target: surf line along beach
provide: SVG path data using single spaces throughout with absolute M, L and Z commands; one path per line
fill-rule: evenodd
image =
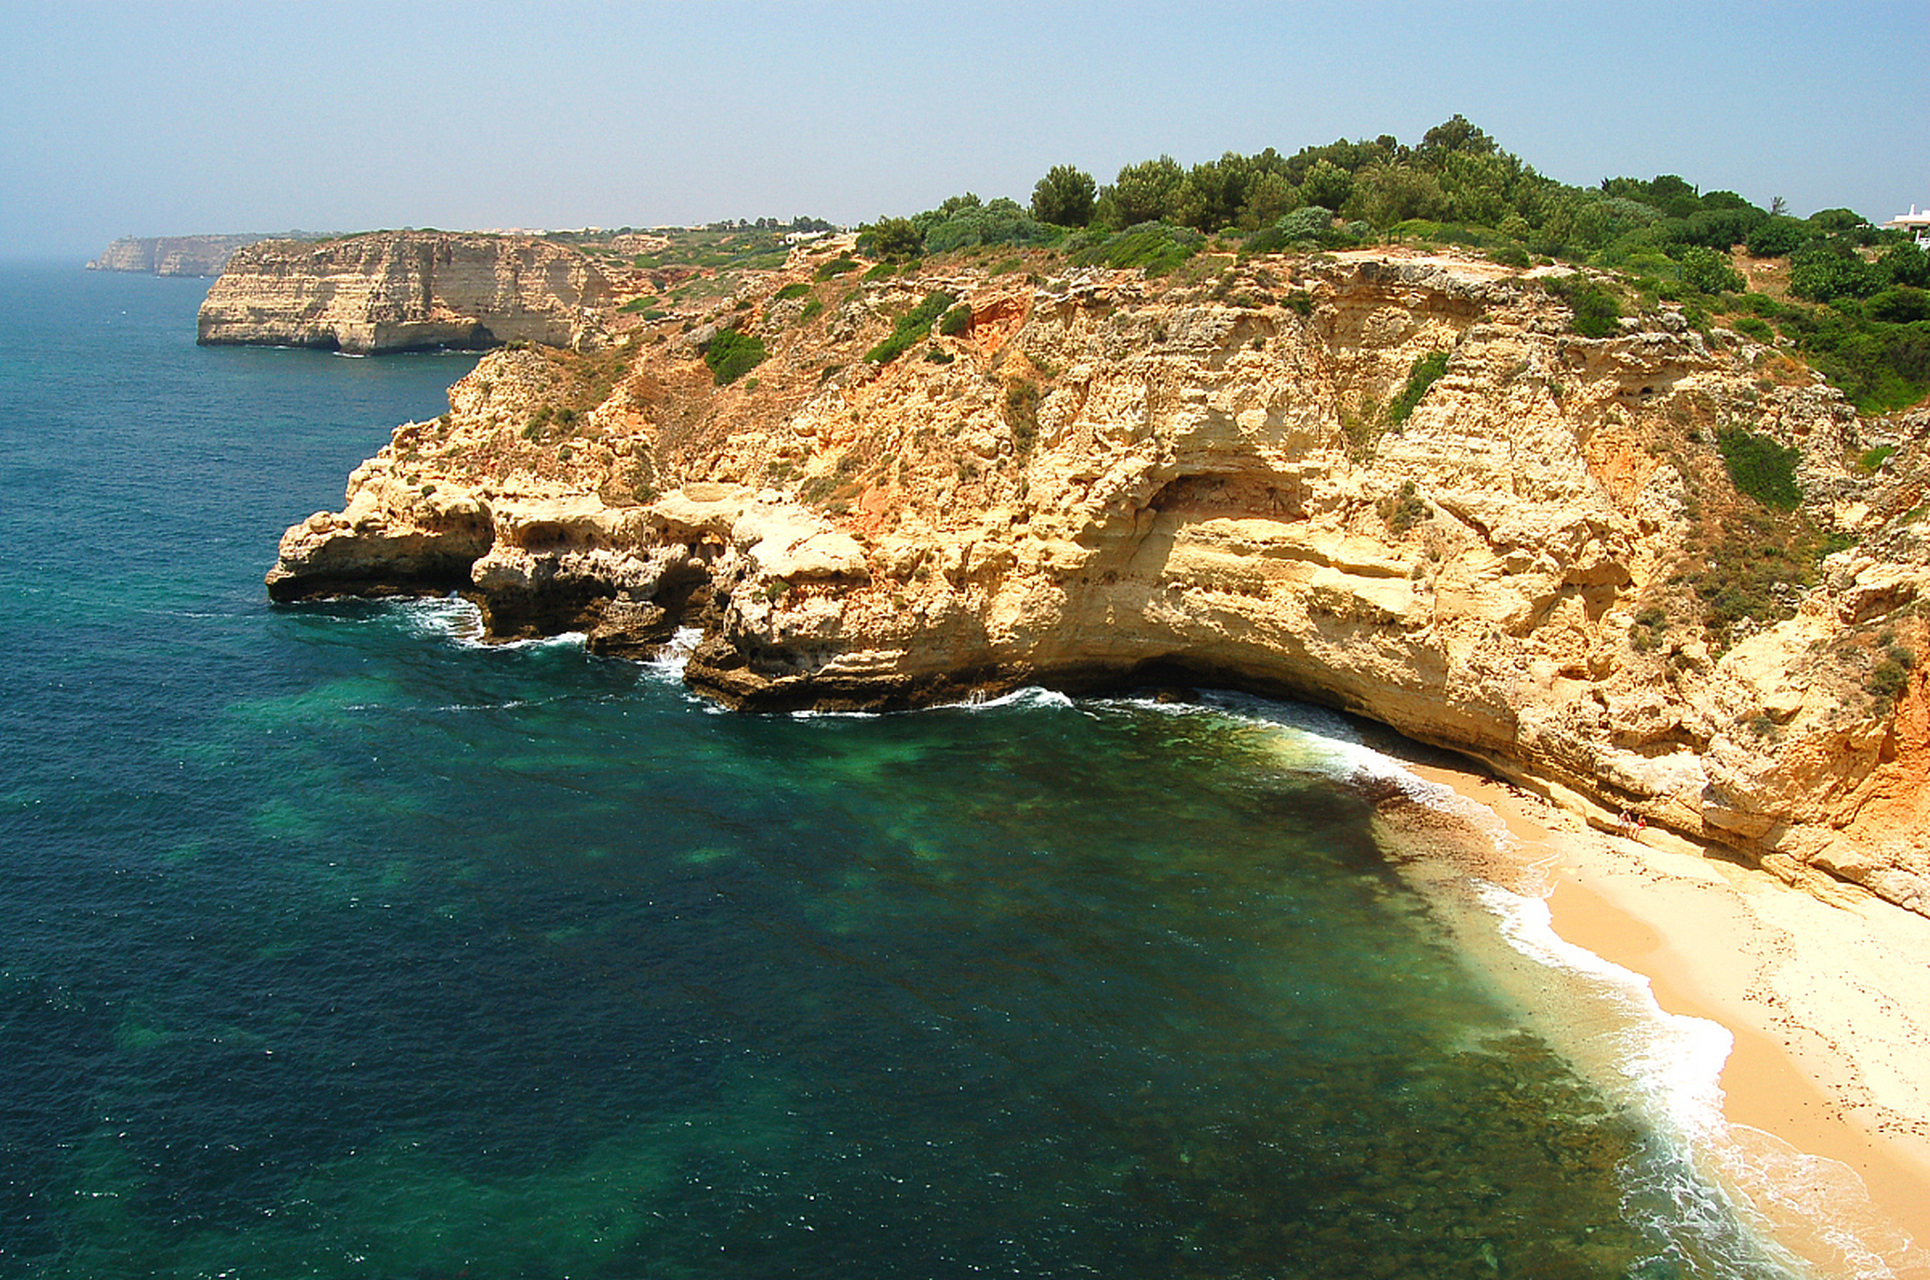
M 1705 1020 L 1726 1032 L 1712 1114 L 1685 1117 L 1698 1168 L 1741 1204 L 1767 1234 L 1822 1275 L 1930 1277 L 1930 964 L 1930 921 L 1848 885 L 1795 886 L 1656 830 L 1596 830 L 1578 815 L 1502 781 L 1431 757 L 1405 766 L 1426 782 L 1455 793 L 1444 805 L 1467 821 L 1475 839 L 1448 840 L 1475 879 L 1499 885 L 1513 945 L 1538 963 L 1492 966 L 1514 996 L 1543 1013 L 1541 1030 L 1586 1069 L 1629 1054 L 1629 1030 L 1578 1017 L 1572 999 L 1551 989 L 1562 969 L 1618 986 L 1633 1004 L 1653 999 L 1652 1018 Z M 1396 828 L 1430 824 L 1415 806 L 1396 806 L 1388 815 Z

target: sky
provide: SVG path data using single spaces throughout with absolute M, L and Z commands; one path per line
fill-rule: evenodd
M 1021 200 L 1051 165 L 1070 162 L 1107 182 L 1122 165 L 1168 153 L 1183 162 L 1391 133 L 1405 143 L 1459 111 L 1541 172 L 1573 184 L 1674 172 L 1704 190 L 1731 189 L 1764 206 L 1780 195 L 1796 214 L 1845 205 L 1879 222 L 1930 201 L 1930 2 L 1805 4 L 1591 3 L 1060 4 L 845 5 L 664 2 L 438 3 L 100 3 L 9 0 L 0 10 L 0 257 L 87 258 L 117 236 L 356 229 L 638 226 L 805 214 L 845 224 L 921 210 L 962 191 Z

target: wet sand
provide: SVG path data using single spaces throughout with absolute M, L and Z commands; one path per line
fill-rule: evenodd
M 1545 895 L 1559 937 L 1647 978 L 1663 1011 L 1711 1020 L 1728 1029 L 1736 1041 L 1722 1073 L 1723 1111 L 1731 1127 L 1718 1177 L 1752 1201 L 1777 1240 L 1825 1275 L 1930 1278 L 1930 921 L 1850 888 L 1830 902 L 1652 829 L 1630 837 L 1593 830 L 1578 816 L 1487 776 L 1450 767 L 1412 764 L 1413 772 L 1495 812 L 1513 839 L 1495 878 L 1520 893 Z

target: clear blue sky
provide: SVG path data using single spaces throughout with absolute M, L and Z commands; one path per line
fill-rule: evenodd
M 1070 161 L 1108 181 L 1121 165 L 1167 152 L 1182 161 L 1390 133 L 1408 142 L 1458 110 L 1541 171 L 1575 184 L 1673 171 L 1705 189 L 1733 188 L 1760 205 L 1781 194 L 1798 214 L 1843 204 L 1879 221 L 1930 199 L 1930 0 L 1901 4 L 1326 4 L 944 5 L 659 3 L 63 3 L 11 0 L 0 14 L 0 255 L 88 257 L 116 235 L 382 227 L 617 226 L 807 213 L 841 222 L 916 211 L 963 190 L 1022 199 L 1049 165 Z

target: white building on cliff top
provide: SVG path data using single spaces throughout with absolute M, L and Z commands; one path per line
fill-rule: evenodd
M 1897 217 L 1884 224 L 1885 229 L 1896 229 L 1913 231 L 1917 244 L 1930 247 L 1930 211 L 1919 213 L 1914 203 L 1908 214 Z

